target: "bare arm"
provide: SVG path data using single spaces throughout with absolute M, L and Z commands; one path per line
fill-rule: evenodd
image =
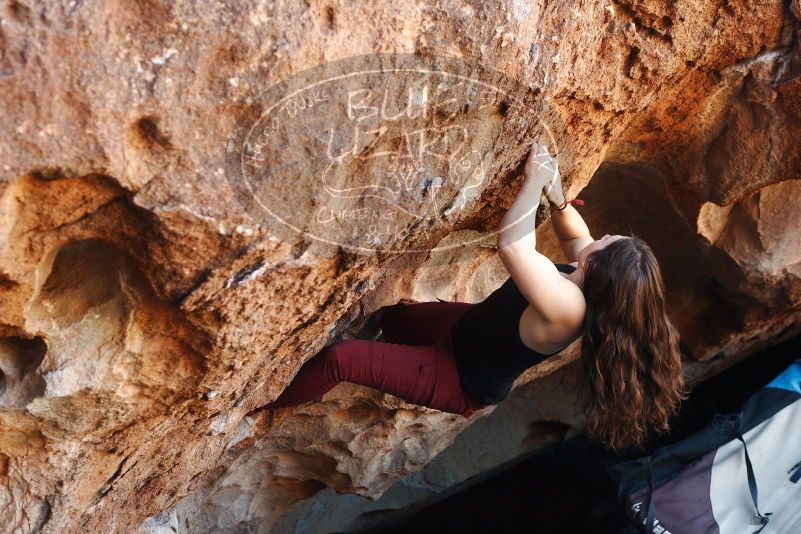
M 501 226 L 496 238 L 499 251 L 513 245 L 518 246 L 524 249 L 533 250 L 535 245 L 536 215 L 545 186 L 558 175 L 557 161 L 549 154 L 546 146 L 533 142 L 524 167 L 524 182 L 516 198 L 502 219 Z
M 581 216 L 575 208 L 570 203 L 563 210 L 551 209 L 551 220 L 554 231 L 559 239 L 563 251 L 569 262 L 577 261 L 577 255 L 579 251 L 594 241 L 586 224 Z
M 526 180 L 517 197 L 503 218 L 497 237 L 498 254 L 511 277 L 530 305 L 544 322 L 561 322 L 567 317 L 572 317 L 584 305 L 583 296 L 580 289 L 573 283 L 561 276 L 551 260 L 536 251 L 535 218 L 544 186 L 548 183 L 548 176 L 527 173 Z
M 515 246 L 529 250 L 533 250 L 536 242 L 535 231 L 536 227 L 535 223 L 536 215 L 540 202 L 543 186 L 542 181 L 536 177 L 532 178 L 526 177 L 522 186 L 515 200 L 502 219 L 500 229 L 496 237 L 497 246 L 499 251 L 511 246 Z

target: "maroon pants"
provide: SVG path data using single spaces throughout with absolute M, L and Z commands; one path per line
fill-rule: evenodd
M 398 304 L 386 310 L 379 320 L 385 342 L 355 339 L 337 341 L 327 346 L 303 365 L 291 383 L 277 399 L 264 407 L 270 409 L 292 406 L 318 399 L 338 383 L 344 381 L 374 388 L 401 398 L 408 402 L 467 417 L 484 405 L 468 397 L 461 387 L 451 339 L 451 327 L 473 304 L 458 302 L 426 302 L 410 304 Z

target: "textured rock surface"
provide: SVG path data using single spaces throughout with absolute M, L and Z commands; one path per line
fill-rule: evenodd
M 495 143 L 485 185 L 463 214 L 416 242 L 424 250 L 395 257 L 316 253 L 310 242 L 280 240 L 239 206 L 225 179 L 225 143 L 248 98 L 290 75 L 326 61 L 371 52 L 421 52 L 457 56 L 487 65 L 538 91 L 559 110 L 566 128 L 558 144 L 571 147 L 576 164 L 563 169 L 569 197 L 596 181 L 583 212 L 594 232 L 633 228 L 651 243 L 666 271 L 674 316 L 686 345 L 689 369 L 697 380 L 798 329 L 801 299 L 799 250 L 800 104 L 799 3 L 569 2 L 554 4 L 444 2 L 436 7 L 410 0 L 361 7 L 327 2 L 246 3 L 127 1 L 29 4 L 15 0 L 3 3 L 0 28 L 0 139 L 0 365 L 3 386 L 0 407 L 0 521 L 12 532 L 128 532 L 144 521 L 153 530 L 191 516 L 175 526 L 195 532 L 236 527 L 267 531 L 286 507 L 324 488 L 374 497 L 442 451 L 470 422 L 343 383 L 323 401 L 247 422 L 244 413 L 276 397 L 302 363 L 335 337 L 354 335 L 366 315 L 401 298 L 478 300 L 504 278 L 491 247 L 478 245 L 434 258 L 425 253 L 439 243 L 495 228 L 516 190 L 513 171 L 536 132 L 537 117 Z M 577 356 L 574 348 L 521 376 L 520 384 L 549 373 Z M 567 405 L 563 422 L 575 427 L 574 406 Z M 559 259 L 554 243 L 543 239 L 543 250 Z

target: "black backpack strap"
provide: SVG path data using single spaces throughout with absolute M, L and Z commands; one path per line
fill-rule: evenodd
M 652 533 L 654 531 L 655 511 L 653 503 L 653 487 L 652 472 L 651 459 L 649 456 L 646 460 L 646 467 L 648 486 L 648 502 L 647 513 L 645 523 L 647 533 Z
M 653 502 L 653 486 L 651 457 L 644 457 L 637 460 L 637 463 L 644 467 L 647 481 L 647 496 L 648 502 L 645 521 L 642 521 L 647 533 L 653 533 L 655 524 L 655 510 Z M 638 511 L 642 513 L 642 508 Z
M 769 516 L 773 514 L 770 511 L 764 514 L 760 513 L 758 506 L 758 491 L 752 465 L 749 456 L 744 438 L 738 429 L 735 429 L 737 439 L 742 441 L 746 464 L 749 488 L 753 503 L 756 510 L 756 516 L 753 518 L 762 526 L 752 534 L 759 534 L 769 522 Z

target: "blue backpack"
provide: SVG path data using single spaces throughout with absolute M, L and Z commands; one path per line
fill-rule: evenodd
M 643 532 L 657 534 L 786 534 L 801 533 L 801 399 L 801 359 L 794 362 L 771 381 L 751 395 L 738 411 L 728 414 L 717 414 L 703 430 L 685 439 L 657 449 L 653 454 L 611 466 L 609 470 L 616 487 L 618 500 L 625 506 L 626 514 Z

